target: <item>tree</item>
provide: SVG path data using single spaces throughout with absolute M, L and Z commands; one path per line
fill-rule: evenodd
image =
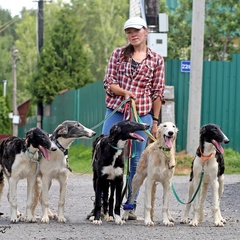
M 10 112 L 5 100 L 4 97 L 0 96 L 0 134 L 4 134 L 9 135 L 12 133 L 11 124 L 10 118 L 8 116 L 9 112 Z
M 239 52 L 240 48 L 240 44 L 239 37 L 240 33 L 238 29 L 240 25 L 240 15 L 239 0 L 232 0 L 210 1 L 208 0 L 206 6 L 206 14 L 205 37 L 205 59 L 222 61 L 231 59 L 233 53 Z
M 32 84 L 32 92 L 36 101 L 40 101 L 46 103 L 50 103 L 59 92 L 66 89 L 79 88 L 94 80 L 89 70 L 89 62 L 86 50 L 84 49 L 84 45 L 79 37 L 79 26 L 77 26 L 73 9 L 69 4 L 65 4 L 55 16 L 55 21 L 52 26 L 52 29 L 48 32 L 48 36 L 41 51 L 38 71 L 34 79 L 34 84 Z
M 239 39 L 239 31 L 237 31 L 238 27 L 240 24 L 240 17 L 239 0 L 206 0 L 206 7 L 205 26 L 204 59 L 221 61 L 230 59 L 233 53 L 239 52 L 240 48 Z M 168 59 L 190 59 L 191 33 L 192 9 L 192 0 L 179 0 L 179 5 L 174 9 L 170 9 L 166 10 L 169 16 L 168 50 Z M 160 6 L 166 6 L 165 0 L 160 0 Z
M 78 20 L 78 25 L 81 26 L 83 42 L 89 47 L 89 52 L 91 55 L 91 64 L 90 68 L 92 73 L 97 80 L 102 80 L 105 74 L 106 66 L 112 51 L 117 47 L 127 44 L 123 29 L 124 22 L 126 21 L 129 16 L 129 0 L 90 0 L 86 1 L 80 0 L 72 0 L 73 5 L 75 10 L 75 16 L 80 16 L 80 18 L 75 17 L 77 22 Z

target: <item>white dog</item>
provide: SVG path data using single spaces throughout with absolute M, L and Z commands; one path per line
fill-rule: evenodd
M 224 183 L 224 161 L 223 154 L 224 150 L 221 145 L 221 143 L 228 143 L 229 140 L 218 125 L 212 124 L 208 124 L 201 127 L 200 132 L 200 137 L 199 146 L 192 164 L 192 170 L 190 178 L 189 193 L 189 197 L 188 201 L 190 201 L 199 184 L 202 170 L 204 170 L 204 176 L 202 181 L 202 185 L 200 189 L 200 193 L 197 194 L 193 202 L 194 211 L 194 215 L 192 220 L 190 223 L 191 226 L 198 226 L 199 222 L 202 222 L 203 218 L 203 207 L 207 192 L 208 185 L 210 184 L 212 191 L 213 213 L 214 220 L 215 226 L 223 226 L 226 221 L 221 215 L 220 206 L 220 199 L 222 195 L 223 191 Z M 180 223 L 188 223 L 188 214 L 190 210 L 191 204 L 188 204 L 183 217 Z
M 136 173 L 133 179 L 132 184 L 132 194 L 130 204 L 132 204 L 134 200 L 134 196 L 146 178 L 145 189 L 145 201 L 144 206 L 145 210 L 144 217 L 145 225 L 154 225 L 153 218 L 153 210 L 155 197 L 156 185 L 157 181 L 161 183 L 163 187 L 163 206 L 162 210 L 163 216 L 163 223 L 167 226 L 173 226 L 173 219 L 170 214 L 169 209 L 169 201 L 170 185 L 172 177 L 174 173 L 174 168 L 176 163 L 175 158 L 175 143 L 177 135 L 178 130 L 176 126 L 171 122 L 166 122 L 159 124 L 157 132 L 156 141 L 148 145 L 142 154 L 139 162 L 137 168 Z M 123 219 L 127 220 L 128 216 L 129 210 L 125 210 L 123 215 Z

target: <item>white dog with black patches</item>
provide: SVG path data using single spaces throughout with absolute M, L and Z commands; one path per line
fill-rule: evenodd
M 192 171 L 190 177 L 189 193 L 189 197 L 188 201 L 190 201 L 199 184 L 201 176 L 202 171 L 204 171 L 204 174 L 201 187 L 193 202 L 193 206 L 194 210 L 193 218 L 190 222 L 190 226 L 198 226 L 199 222 L 202 222 L 203 218 L 203 210 L 204 202 L 206 197 L 208 186 L 209 184 L 211 186 L 212 194 L 212 199 L 213 209 L 212 207 L 214 222 L 215 226 L 223 227 L 226 222 L 226 220 L 222 217 L 220 209 L 220 200 L 223 192 L 224 184 L 224 160 L 223 156 L 224 150 L 221 145 L 222 143 L 226 144 L 229 143 L 229 140 L 218 125 L 214 124 L 208 124 L 201 127 L 200 132 L 200 137 L 199 146 L 197 150 L 196 155 L 192 163 Z M 188 204 L 183 217 L 180 223 L 188 223 L 188 215 L 192 204 Z
M 77 139 L 82 138 L 92 138 L 96 133 L 90 129 L 84 126 L 77 121 L 71 121 L 67 120 L 57 126 L 51 137 L 52 142 L 57 146 L 57 150 L 54 152 L 49 152 L 50 156 L 50 161 L 43 157 L 40 161 L 40 165 L 39 184 L 36 186 L 39 193 L 41 187 L 40 201 L 42 208 L 42 212 L 41 223 L 49 223 L 49 218 L 57 218 L 58 222 L 66 222 L 64 215 L 64 209 L 66 193 L 67 185 L 67 180 L 69 171 L 68 162 L 68 150 L 73 142 Z M 59 182 L 60 186 L 60 193 L 58 207 L 58 214 L 54 214 L 50 211 L 49 206 L 49 198 L 48 193 L 52 183 L 53 178 Z M 35 205 L 36 207 L 38 198 L 36 196 L 35 201 Z
M 3 172 L 6 177 L 8 181 L 9 185 L 8 198 L 10 204 L 11 214 L 11 223 L 17 223 L 21 219 L 30 222 L 36 222 L 33 206 L 34 186 L 36 183 L 37 176 L 39 168 L 39 162 L 42 156 L 45 157 L 47 163 L 49 163 L 50 157 L 49 153 L 51 153 L 46 150 L 55 151 L 57 147 L 51 142 L 49 137 L 47 133 L 39 128 L 33 128 L 26 132 L 26 137 L 24 138 L 15 137 L 15 136 L 2 140 L 0 144 L 0 196 L 3 189 L 4 182 L 3 176 Z M 18 181 L 25 178 L 27 179 L 27 197 L 26 212 L 26 216 L 21 216 L 17 208 L 17 187 Z
M 163 205 L 162 210 L 163 218 L 163 222 L 165 226 L 174 226 L 173 219 L 169 211 L 169 197 L 171 180 L 174 173 L 174 168 L 176 164 L 175 157 L 175 144 L 177 136 L 178 130 L 175 124 L 171 122 L 163 122 L 158 127 L 156 139 L 153 143 L 149 144 L 142 154 L 139 162 L 137 166 L 137 170 L 132 182 L 132 194 L 131 199 L 129 204 L 133 205 L 134 197 L 135 195 L 145 179 L 145 194 L 144 213 L 144 217 L 145 225 L 149 226 L 154 225 L 153 218 L 154 213 L 153 209 L 154 205 L 156 188 L 156 183 L 159 182 L 163 185 Z M 123 215 L 123 219 L 127 220 L 128 218 L 129 210 L 125 210 Z

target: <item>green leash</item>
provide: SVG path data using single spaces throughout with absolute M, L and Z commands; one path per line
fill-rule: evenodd
M 193 196 L 192 198 L 189 202 L 185 203 L 182 201 L 180 199 L 177 194 L 173 185 L 172 183 L 171 186 L 171 187 L 175 196 L 179 203 L 180 202 L 182 204 L 190 204 L 195 198 L 199 190 L 202 183 L 203 178 L 204 174 L 204 170 L 202 170 L 199 184 L 196 191 Z
M 115 114 L 120 107 L 122 107 L 122 105 L 123 105 L 129 101 L 131 101 L 131 99 L 130 98 L 126 99 L 120 103 L 116 109 L 103 120 L 93 127 L 90 129 L 93 130 L 97 128 L 105 122 L 103 121 L 105 121 L 110 118 L 113 114 Z

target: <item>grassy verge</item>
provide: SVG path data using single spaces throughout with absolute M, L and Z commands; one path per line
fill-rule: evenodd
M 92 152 L 92 148 L 90 147 L 86 147 L 83 145 L 74 145 L 70 147 L 69 154 L 69 164 L 73 171 L 77 173 L 87 173 L 92 174 L 92 169 L 91 164 L 92 160 L 91 158 Z M 240 153 L 236 152 L 230 148 L 225 150 L 224 156 L 225 162 L 225 173 L 228 174 L 240 174 Z M 176 156 L 177 164 L 175 172 L 176 175 L 189 175 L 191 166 L 191 163 L 193 158 L 185 153 L 184 151 L 177 153 Z

